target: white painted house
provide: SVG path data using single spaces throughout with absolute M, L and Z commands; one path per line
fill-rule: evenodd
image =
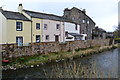
M 64 22 L 65 30 L 65 41 L 72 41 L 77 40 L 81 40 L 82 37 L 80 33 L 80 25 L 78 25 L 74 23 L 68 22 Z

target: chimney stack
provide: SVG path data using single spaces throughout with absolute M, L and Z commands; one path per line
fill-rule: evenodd
M 86 10 L 84 9 L 81 11 L 84 12 L 86 15 Z
M 0 8 L 0 12 L 4 11 L 3 10 L 1 6 Z
M 22 4 L 19 4 L 18 9 L 19 13 L 22 13 L 23 8 Z

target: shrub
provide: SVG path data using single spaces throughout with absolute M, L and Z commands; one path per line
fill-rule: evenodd
M 120 38 L 115 38 L 115 42 L 120 43 Z

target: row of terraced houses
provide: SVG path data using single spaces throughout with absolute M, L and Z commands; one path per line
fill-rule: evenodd
M 92 33 L 94 28 L 95 30 L 95 23 L 86 13 L 85 9 L 81 10 L 77 8 L 74 7 L 70 9 L 66 8 L 64 11 L 64 12 L 63 16 L 58 16 L 56 15 L 43 13 L 32 11 L 27 10 L 23 9 L 23 8 L 22 4 L 19 4 L 18 8 L 18 12 L 9 11 L 3 10 L 4 9 L 0 8 L 0 27 L 2 31 L 1 30 L 2 34 L 1 36 L 0 34 L 0 38 L 3 40 L 0 40 L 0 44 L 12 44 L 17 43 L 20 45 L 26 45 L 29 43 L 49 42 L 53 42 L 57 41 L 63 43 L 66 41 L 83 40 L 88 40 L 92 39 Z

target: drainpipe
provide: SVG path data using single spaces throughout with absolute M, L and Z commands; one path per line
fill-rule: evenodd
M 44 27 L 43 23 L 43 19 L 41 19 L 41 29 L 40 27 L 41 31 L 41 42 L 43 42 L 43 27 Z
M 31 44 L 33 41 L 32 41 L 32 21 L 31 21 Z M 31 19 L 32 20 L 32 19 Z
M 65 42 L 65 26 L 64 21 L 62 25 L 63 25 L 63 42 Z

